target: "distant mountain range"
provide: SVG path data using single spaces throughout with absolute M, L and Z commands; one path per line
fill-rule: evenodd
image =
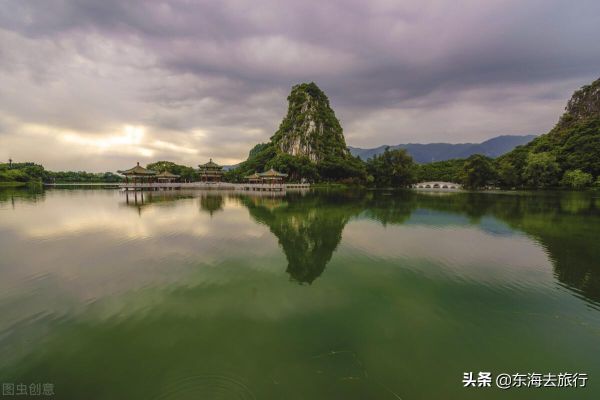
M 495 158 L 500 156 L 512 150 L 517 146 L 526 144 L 537 137 L 534 135 L 503 135 L 492 138 L 481 143 L 462 143 L 458 144 L 442 143 L 418 144 L 401 144 L 390 146 L 383 145 L 375 148 L 366 149 L 353 147 L 348 147 L 352 155 L 358 156 L 365 161 L 374 156 L 383 153 L 388 146 L 390 150 L 397 149 L 406 149 L 416 162 L 420 164 L 459 158 L 466 158 L 474 154 L 480 154 Z

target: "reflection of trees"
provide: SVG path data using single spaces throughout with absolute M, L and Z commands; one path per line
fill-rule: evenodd
M 557 279 L 564 284 L 579 291 L 589 298 L 600 302 L 600 247 L 596 243 L 600 228 L 600 209 L 589 193 L 539 193 L 531 194 L 493 193 L 459 193 L 449 198 L 436 198 L 432 196 L 418 195 L 415 204 L 419 207 L 464 214 L 474 219 L 489 215 L 505 222 L 514 229 L 524 232 L 544 246 L 552 262 Z
M 343 228 L 351 217 L 361 211 L 361 203 L 348 193 L 337 193 L 324 196 L 313 194 L 307 195 L 301 198 L 292 194 L 288 195 L 285 200 L 269 198 L 259 198 L 246 197 L 241 200 L 248 209 L 251 215 L 255 220 L 268 226 L 273 234 L 277 237 L 288 261 L 287 271 L 293 279 L 301 283 L 311 283 L 321 275 L 341 240 Z
M 423 194 L 411 191 L 397 192 L 354 192 L 312 193 L 301 199 L 290 194 L 284 199 L 242 197 L 241 201 L 249 210 L 252 217 L 259 222 L 266 224 L 277 238 L 285 253 L 289 263 L 287 270 L 295 281 L 310 283 L 321 275 L 341 240 L 343 228 L 350 218 L 359 214 L 378 221 L 383 225 L 404 223 L 416 209 L 426 209 L 467 216 L 473 223 L 485 216 L 494 217 L 525 233 L 543 245 L 548 252 L 558 280 L 569 287 L 576 289 L 592 300 L 600 301 L 600 247 L 594 243 L 600 231 L 600 206 L 589 194 L 511 193 L 455 193 L 447 195 Z
M 29 203 L 34 202 L 43 201 L 45 197 L 45 193 L 44 189 L 42 185 L 31 185 L 23 187 L 0 187 L 0 204 L 5 203 L 10 203 L 13 209 L 17 203 L 21 202 L 25 202 Z
M 200 209 L 207 212 L 212 216 L 216 212 L 223 210 L 224 200 L 223 196 L 219 194 L 211 194 L 205 193 L 200 198 Z
M 590 196 L 578 193 L 572 193 L 560 196 L 554 195 L 519 196 L 512 200 L 512 207 L 504 207 L 496 205 L 493 210 L 494 215 L 510 224 L 514 228 L 523 231 L 537 240 L 546 248 L 553 263 L 555 274 L 559 281 L 582 292 L 588 298 L 600 301 L 600 246 L 596 244 L 600 228 L 600 211 L 594 204 Z
M 386 192 L 364 192 L 354 191 L 312 192 L 305 195 L 290 193 L 284 196 L 236 196 L 248 209 L 255 220 L 268 226 L 277 238 L 287 257 L 289 275 L 298 282 L 311 283 L 322 274 L 340 242 L 345 224 L 354 216 L 363 216 L 377 221 L 384 225 L 404 223 L 416 209 L 426 209 L 467 216 L 473 223 L 485 216 L 491 216 L 528 235 L 544 246 L 552 262 L 556 278 L 565 285 L 575 289 L 591 300 L 600 301 L 600 246 L 596 244 L 600 231 L 600 200 L 591 193 L 476 193 L 460 192 L 443 195 L 410 191 Z M 141 213 L 144 209 L 158 204 L 175 207 L 178 200 L 200 197 L 200 208 L 212 215 L 224 208 L 224 196 L 234 196 L 228 193 L 204 193 L 195 191 L 123 192 L 120 203 Z M 40 186 L 24 188 L 0 188 L 0 204 L 44 201 L 45 190 Z
M 366 196 L 365 209 L 365 215 L 368 217 L 378 221 L 385 226 L 389 224 L 403 224 L 409 217 L 416 206 L 414 193 L 410 191 L 399 191 L 395 192 L 371 192 Z

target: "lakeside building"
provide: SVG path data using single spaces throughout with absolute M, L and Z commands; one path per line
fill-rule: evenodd
M 203 182 L 221 182 L 223 174 L 223 167 L 213 162 L 211 157 L 208 163 L 199 165 L 199 170 L 200 180 Z
M 133 184 L 144 183 L 151 183 L 156 181 L 157 172 L 141 167 L 137 161 L 137 165 L 127 170 L 122 170 L 116 171 L 120 174 L 125 176 L 126 184 L 133 183 Z
M 172 183 L 177 181 L 180 177 L 180 175 L 173 174 L 168 171 L 164 171 L 156 175 L 157 181 L 160 183 Z
M 251 184 L 270 184 L 272 185 L 283 184 L 284 179 L 289 175 L 279 172 L 272 168 L 266 172 L 258 173 L 254 173 L 250 175 L 243 177 Z
M 250 183 L 260 183 L 261 179 L 260 180 L 260 175 L 256 173 L 254 173 L 243 178 L 246 180 Z
M 270 170 L 262 173 L 259 173 L 258 175 L 262 183 L 275 184 L 283 184 L 284 179 L 289 175 L 287 174 L 278 172 L 271 168 Z

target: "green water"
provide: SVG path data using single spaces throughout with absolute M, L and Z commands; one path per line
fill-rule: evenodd
M 52 382 L 56 399 L 600 399 L 600 194 L 448 194 L 397 192 L 325 191 L 261 197 L 209 192 L 157 192 L 128 197 L 116 190 L 0 190 L 0 382 L 19 383 Z M 464 371 L 502 373 L 588 373 L 586 388 L 462 388 Z

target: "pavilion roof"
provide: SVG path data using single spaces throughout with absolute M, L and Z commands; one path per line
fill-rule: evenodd
M 257 173 L 254 173 L 250 175 L 243 177 L 246 179 L 259 179 L 260 177 L 261 176 Z
M 222 168 L 221 166 L 213 162 L 211 157 L 208 163 L 200 165 L 199 166 L 199 167 L 208 168 Z
M 181 176 L 179 175 L 173 174 L 168 171 L 164 171 L 155 176 L 157 176 L 159 178 L 177 178 Z
M 272 167 L 270 170 L 262 173 L 257 174 L 261 177 L 267 177 L 265 178 L 273 177 L 271 178 L 278 177 L 287 177 L 288 175 L 284 173 L 279 173 L 281 172 L 275 171 Z
M 123 175 L 156 175 L 156 172 L 145 168 L 141 167 L 138 162 L 136 166 L 127 170 L 122 170 L 116 171 L 119 173 Z

